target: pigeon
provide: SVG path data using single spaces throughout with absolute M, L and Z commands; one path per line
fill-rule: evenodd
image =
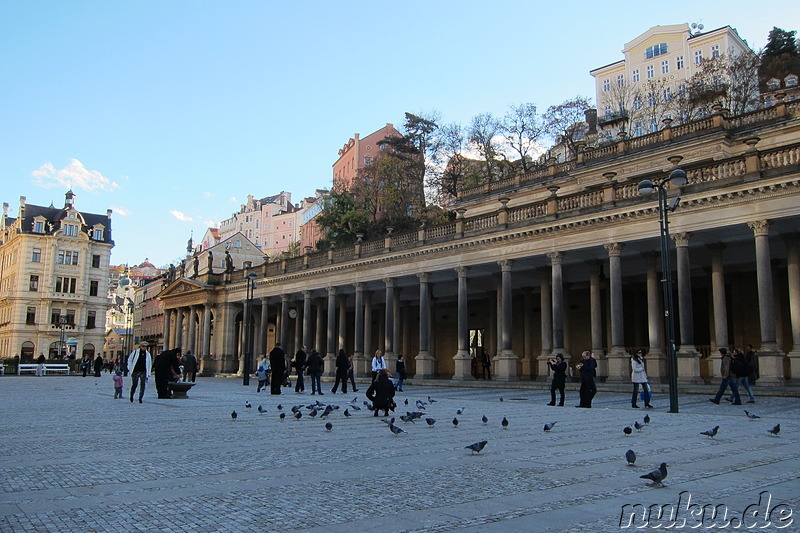
M 454 419 L 453 418 L 452 423 L 454 427 L 458 427 L 459 422 L 457 418 L 455 416 Z
M 361 409 L 360 407 L 356 405 L 352 405 L 350 408 L 355 411 L 360 411 Z
M 404 401 L 404 405 L 408 405 L 409 403 L 408 399 L 406 398 Z
M 344 412 L 343 413 L 345 417 L 349 417 L 352 416 L 349 411 L 350 410 L 346 408 Z
M 401 415 L 400 418 L 403 421 L 407 423 L 411 422 L 412 423 L 416 423 L 414 422 L 414 418 L 413 416 L 405 415 Z
M 416 412 L 407 412 L 407 415 L 410 416 L 415 419 L 417 418 L 421 418 L 423 415 L 423 413 L 418 411 L 414 411 Z
M 465 408 L 463 407 L 462 407 L 458 409 L 456 414 L 458 415 L 462 415 Z
M 545 432 L 549 432 L 554 426 L 557 422 L 558 421 L 553 421 L 555 422 L 550 422 L 545 424 L 543 429 Z
M 663 488 L 663 481 L 667 476 L 667 463 L 662 462 L 660 466 L 657 470 L 654 470 L 647 474 L 639 476 L 643 479 L 648 479 L 659 486 Z
M 331 422 L 326 422 L 325 427 L 325 428 L 327 431 L 331 431 L 333 426 Z
M 249 401 L 246 401 L 245 406 L 248 410 L 249 409 L 252 407 Z
M 433 399 L 429 396 L 427 397 L 428 403 L 433 404 L 431 403 L 436 403 L 436 400 Z
M 645 426 L 637 421 L 635 421 L 634 424 L 635 429 L 638 431 L 639 431 Z
M 417 400 L 415 404 L 418 409 L 426 410 L 425 409 L 425 408 L 427 404 L 426 402 L 423 402 L 419 400 Z
M 499 400 L 500 402 L 504 402 L 504 401 L 503 397 L 500 397 Z
M 716 426 L 710 430 L 699 433 L 702 435 L 706 435 L 712 438 L 716 437 L 715 436 L 718 432 L 719 426 Z
M 310 416 L 313 418 L 317 416 L 318 412 L 316 409 L 312 409 L 309 413 L 309 417 Z
M 260 404 L 257 409 L 260 414 L 262 414 L 266 412 L 266 411 Z
M 321 416 L 321 418 L 325 418 L 330 415 L 333 411 L 334 410 L 332 406 L 328 405 L 323 412 Z
M 625 426 L 627 427 L 624 427 L 623 431 L 625 435 L 631 435 L 633 430 L 632 429 L 630 426 Z
M 393 425 L 394 421 L 395 421 L 395 417 L 390 417 L 392 418 L 386 418 L 382 419 L 382 422 L 386 423 L 388 425 Z
M 755 420 L 761 418 L 761 417 L 746 410 L 744 410 L 745 415 L 746 413 L 747 418 L 751 420 Z
M 282 412 L 283 413 L 280 413 L 279 417 L 281 421 L 285 420 L 286 416 L 286 414 Z
M 354 399 L 349 402 L 351 403 L 356 403 L 358 400 L 358 396 L 357 396 L 353 398 Z
M 366 401 L 362 401 L 363 405 L 369 408 L 370 407 L 370 403 Z
M 635 452 L 631 449 L 630 449 L 625 453 L 625 457 L 628 464 L 628 466 L 634 466 L 636 460 L 636 456 Z
M 483 423 L 486 424 L 488 423 L 488 417 L 487 419 L 486 415 L 483 415 L 481 420 L 482 420 Z
M 780 432 L 780 424 L 777 424 L 771 429 L 767 431 L 774 436 L 777 436 Z
M 433 427 L 436 421 L 434 418 L 433 418 L 427 417 L 429 418 L 425 418 L 425 420 L 429 427 Z
M 509 422 L 505 416 L 504 416 L 501 422 L 501 424 L 503 428 L 507 428 L 509 424 Z
M 476 453 L 480 453 L 484 447 L 485 447 L 488 442 L 489 441 L 484 440 L 483 441 L 477 442 L 467 446 L 465 448 L 471 450 L 473 455 Z
M 302 417 L 302 412 L 298 410 L 295 414 L 294 417 L 297 419 L 295 420 L 300 420 Z
M 293 406 L 291 409 L 292 412 L 295 413 L 299 412 L 299 409 L 301 409 L 297 406 Z
M 238 416 L 238 414 L 234 409 L 231 414 L 231 418 L 234 420 L 236 420 Z
M 278 404 L 277 407 L 278 410 L 281 411 L 283 410 L 283 408 L 282 404 Z
M 406 433 L 404 430 L 399 427 L 394 425 L 395 424 L 389 424 L 389 428 L 395 436 L 400 434 L 401 433 Z
M 649 424 L 651 420 L 650 416 L 646 414 L 643 419 L 643 420 L 645 424 Z

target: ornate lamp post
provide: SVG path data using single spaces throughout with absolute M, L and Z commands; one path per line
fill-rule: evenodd
M 679 187 L 684 185 L 687 181 L 687 174 L 681 169 L 674 169 L 666 179 L 658 181 L 644 180 L 639 183 L 638 190 L 640 194 L 648 195 L 658 191 L 662 271 L 663 278 L 662 283 L 664 299 L 664 315 L 667 340 L 667 353 L 669 369 L 669 383 L 670 413 L 679 413 L 677 386 L 677 358 L 674 328 L 673 295 L 672 285 L 669 226 L 668 213 L 676 209 L 680 200 L 680 196 L 668 201 L 666 185 L 671 183 Z
M 250 272 L 246 277 L 246 297 L 244 319 L 244 340 L 243 385 L 249 387 L 250 374 L 252 363 L 252 352 L 253 338 L 252 323 L 253 297 L 256 284 L 255 280 L 256 276 L 256 272 Z
M 63 360 L 66 356 L 66 350 L 65 327 L 69 324 L 67 315 L 59 315 L 58 320 L 58 325 L 60 329 L 59 357 L 60 360 Z

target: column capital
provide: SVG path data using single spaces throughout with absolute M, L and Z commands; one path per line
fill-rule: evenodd
M 747 223 L 749 227 L 753 230 L 755 236 L 767 236 L 769 233 L 769 229 L 773 223 L 769 220 L 765 220 L 761 220 L 751 221 Z
M 510 271 L 514 261 L 510 259 L 505 259 L 497 262 L 503 272 L 508 271 Z
M 356 292 L 363 292 L 365 287 L 365 283 L 363 282 L 356 282 L 352 284 L 356 290 Z
M 468 271 L 468 267 L 464 266 L 459 266 L 454 268 L 458 275 L 458 277 L 466 277 Z
M 383 281 L 387 288 L 391 288 L 395 286 L 395 278 L 389 277 L 385 278 L 383 278 Z
M 419 277 L 420 283 L 428 283 L 430 279 L 430 273 L 428 272 L 422 272 L 417 274 L 418 279 Z
M 688 247 L 691 236 L 691 232 L 684 232 L 682 233 L 677 233 L 672 235 L 673 240 L 674 240 L 677 247 Z
M 280 295 L 282 304 L 283 303 L 286 302 L 288 302 L 289 298 L 289 295 L 284 293 Z
M 337 291 L 337 287 L 333 286 L 327 286 L 326 289 L 328 293 L 329 296 L 334 295 L 335 295 Z
M 561 251 L 552 251 L 554 252 L 549 252 L 545 255 L 550 259 L 552 265 L 553 264 L 561 264 L 565 253 Z
M 617 242 L 609 243 L 603 245 L 606 250 L 610 256 L 620 256 L 622 251 L 626 244 Z
M 310 299 L 312 295 L 312 291 L 307 289 L 305 290 L 303 290 L 302 293 L 304 297 L 304 299 Z

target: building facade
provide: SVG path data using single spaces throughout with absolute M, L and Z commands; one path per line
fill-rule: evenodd
M 26 362 L 42 354 L 49 358 L 80 357 L 83 353 L 94 357 L 104 349 L 105 317 L 111 303 L 108 297 L 110 252 L 114 245 L 111 235 L 111 209 L 102 215 L 78 211 L 75 205 L 75 194 L 68 190 L 63 208 L 44 207 L 26 203 L 26 198 L 21 196 L 18 217 L 8 216 L 8 203 L 3 205 L 0 254 L 0 357 L 20 356 Z
M 370 166 L 382 152 L 389 147 L 382 141 L 388 137 L 399 137 L 403 136 L 388 122 L 384 127 L 368 135 L 362 139 L 357 132 L 338 152 L 339 157 L 333 165 L 333 188 L 338 191 L 350 189 L 358 176 L 360 170 Z
M 397 354 L 404 354 L 410 376 L 470 380 L 470 359 L 482 350 L 490 354 L 497 380 L 548 379 L 547 359 L 561 353 L 574 365 L 583 350 L 591 350 L 599 360 L 598 377 L 611 382 L 629 382 L 629 355 L 637 346 L 647 349 L 647 372 L 653 381 L 667 380 L 667 367 L 661 286 L 658 204 L 655 198 L 638 193 L 642 180 L 664 180 L 677 165 L 688 173 L 688 184 L 668 191 L 681 199 L 671 218 L 678 380 L 681 385 L 719 378 L 718 346 L 756 346 L 761 384 L 782 384 L 800 378 L 800 106 L 792 102 L 738 116 L 721 113 L 680 126 L 666 125 L 654 133 L 579 152 L 577 158 L 459 193 L 455 221 L 409 232 L 243 270 L 172 282 L 160 296 L 165 306 L 165 337 L 168 345 L 193 343 L 205 372 L 242 372 L 246 342 L 244 325 L 249 323 L 255 332 L 252 354 L 266 353 L 280 339 L 289 353 L 302 343 L 325 354 L 325 373 L 332 374 L 338 348 L 354 354 L 356 373 L 368 376 L 371 354 L 383 349 L 391 369 Z M 252 298 L 247 294 L 251 275 L 256 278 Z

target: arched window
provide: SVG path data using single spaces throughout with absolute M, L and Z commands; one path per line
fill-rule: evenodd
M 28 362 L 33 361 L 34 356 L 35 352 L 35 346 L 33 342 L 27 341 L 21 345 L 20 358 L 21 356 L 20 362 Z
M 95 347 L 93 344 L 89 343 L 84 345 L 82 353 L 83 353 L 83 356 L 87 356 L 93 359 L 94 359 L 95 355 Z
M 61 355 L 66 354 L 66 345 L 63 349 L 59 349 L 62 345 L 60 341 L 57 341 L 50 344 L 49 348 L 48 357 L 50 359 L 59 359 Z

